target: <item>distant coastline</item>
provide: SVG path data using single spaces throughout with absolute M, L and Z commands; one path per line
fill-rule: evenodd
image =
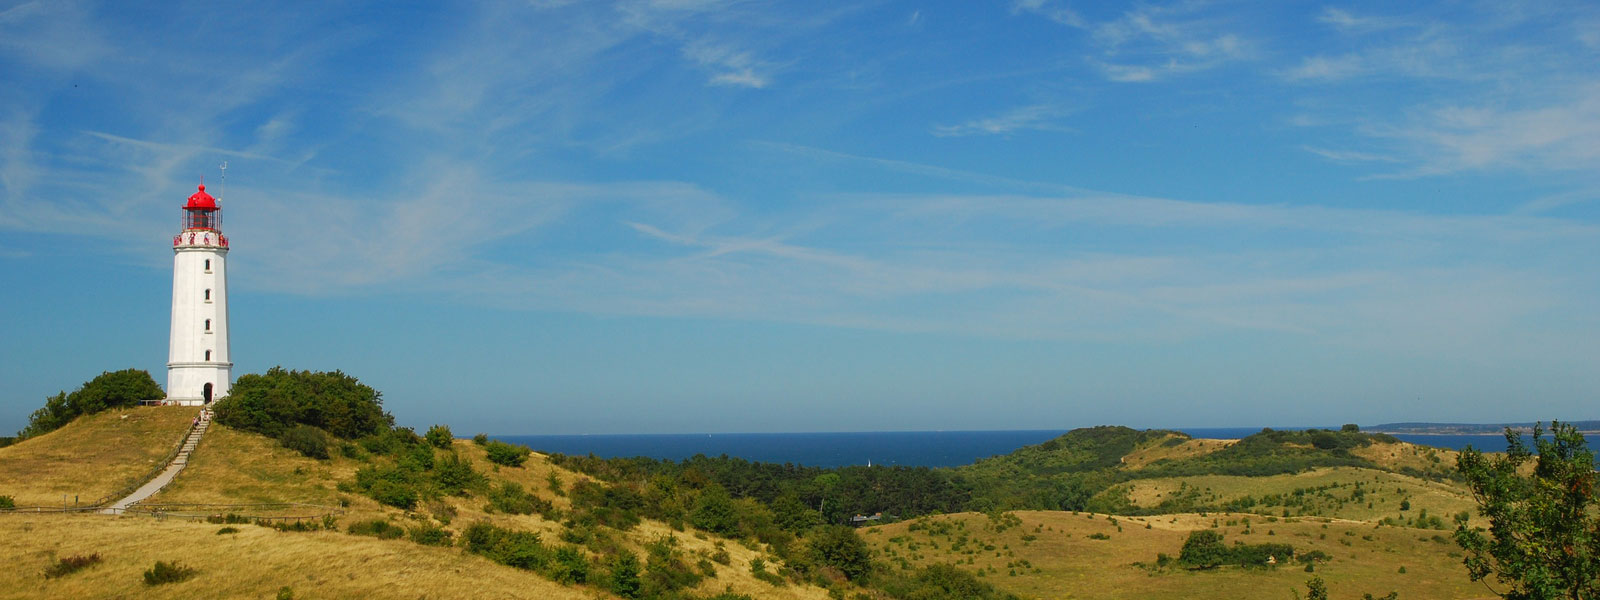
M 1532 433 L 1535 422 L 1487 424 L 1412 422 L 1401 422 L 1376 425 L 1362 428 L 1364 432 L 1377 433 L 1419 435 L 1502 435 L 1507 428 L 1519 434 L 1528 435 Z M 1581 433 L 1588 435 L 1600 433 L 1600 420 L 1585 420 L 1565 422 L 1578 428 Z M 1543 425 L 1547 430 L 1550 424 L 1546 422 Z

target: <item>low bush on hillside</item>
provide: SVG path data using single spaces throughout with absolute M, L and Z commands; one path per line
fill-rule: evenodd
M 12 509 L 16 507 L 14 497 L 8 495 L 0 495 L 0 509 Z
M 488 444 L 489 440 L 487 434 L 481 433 L 477 433 L 472 439 L 473 443 L 480 446 L 484 446 Z
M 978 579 L 974 574 L 948 564 L 934 564 L 919 570 L 912 576 L 897 575 L 882 583 L 880 587 L 893 598 L 923 600 L 1021 600 L 1017 596 L 999 591 L 991 585 Z
M 491 462 L 505 466 L 518 467 L 522 466 L 528 458 L 531 450 L 525 446 L 509 444 L 495 440 L 489 442 L 486 446 L 487 457 Z
M 644 597 L 665 597 L 677 591 L 693 587 L 701 581 L 702 575 L 687 563 L 675 537 L 666 534 L 645 545 L 647 559 L 642 581 L 641 592 Z
M 659 505 L 648 504 L 644 496 L 636 489 L 625 483 L 605 485 L 590 481 L 581 481 L 574 485 L 570 496 L 573 513 L 571 520 L 576 524 L 588 526 L 600 525 L 626 531 L 639 524 L 642 510 Z
M 46 568 L 43 573 L 45 578 L 50 579 L 62 577 L 79 571 L 101 562 L 103 558 L 97 553 L 86 555 L 77 555 L 61 558 L 55 563 Z
M 505 481 L 489 492 L 488 512 L 501 512 L 509 514 L 529 514 L 538 513 L 549 518 L 554 518 L 554 507 L 551 503 L 528 492 L 517 482 Z
M 158 400 L 165 397 L 165 393 L 146 371 L 137 369 L 126 369 L 114 372 L 105 372 L 84 384 L 71 393 L 61 392 L 47 399 L 45 405 L 30 415 L 28 425 L 18 432 L 18 440 L 47 433 L 67 424 L 79 416 L 97 413 L 110 408 L 137 406 L 141 401 Z
M 163 561 L 157 561 L 151 569 L 144 571 L 143 578 L 145 584 L 150 586 L 181 582 L 190 579 L 198 573 L 196 569 L 182 565 L 175 561 L 170 563 Z
M 227 526 L 219 529 L 216 533 L 216 535 L 238 534 L 240 531 L 237 527 Z
M 484 475 L 476 471 L 468 460 L 463 459 L 453 451 L 444 454 L 443 458 L 435 462 L 432 479 L 441 494 L 448 495 L 465 495 L 468 491 L 481 490 L 487 486 L 488 480 Z
M 433 446 L 437 448 L 444 449 L 450 448 L 453 441 L 453 436 L 448 426 L 440 424 L 431 426 L 427 431 L 424 438 Z
M 305 425 L 297 425 L 283 433 L 279 440 L 282 446 L 308 457 L 321 460 L 326 460 L 330 457 L 329 447 L 332 442 L 327 433 L 316 427 Z
M 382 519 L 375 519 L 351 523 L 347 528 L 347 533 L 354 535 L 360 535 L 376 537 L 380 539 L 396 539 L 406 535 L 405 529 Z
M 469 526 L 463 534 L 466 551 L 484 556 L 498 563 L 530 571 L 543 571 L 552 560 L 552 551 L 542 544 L 540 535 L 535 532 L 520 531 L 503 528 L 480 522 Z
M 1178 564 L 1194 569 L 1209 569 L 1225 565 L 1233 565 L 1245 567 L 1259 567 L 1268 566 L 1270 560 L 1289 561 L 1294 555 L 1293 547 L 1287 544 L 1268 543 L 1264 544 L 1248 544 L 1236 543 L 1231 546 L 1225 545 L 1223 535 L 1213 530 L 1206 529 L 1192 532 L 1186 540 L 1178 558 Z
M 419 525 L 408 530 L 407 535 L 410 540 L 420 545 L 437 546 L 449 546 L 452 542 L 452 532 L 432 525 Z

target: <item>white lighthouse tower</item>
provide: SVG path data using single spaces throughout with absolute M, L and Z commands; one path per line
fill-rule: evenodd
M 226 396 L 232 384 L 227 303 L 226 256 L 229 248 L 228 239 L 222 234 L 220 206 L 201 184 L 185 205 L 182 232 L 172 240 L 175 254 L 167 388 L 168 401 L 186 405 L 203 405 Z

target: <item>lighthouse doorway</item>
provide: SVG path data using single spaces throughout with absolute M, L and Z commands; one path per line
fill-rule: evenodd
M 203 387 L 203 394 L 204 404 L 208 405 L 212 402 L 213 394 L 213 383 L 206 383 Z

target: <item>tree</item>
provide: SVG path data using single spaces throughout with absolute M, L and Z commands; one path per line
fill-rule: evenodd
M 343 439 L 353 439 L 385 431 L 393 427 L 393 417 L 382 410 L 380 392 L 341 372 L 287 371 L 276 366 L 264 374 L 249 374 L 238 377 L 227 397 L 216 403 L 217 422 L 233 427 L 276 437 L 296 424 L 311 425 Z
M 1548 440 L 1540 423 L 1532 429 L 1537 459 L 1514 431 L 1506 429 L 1508 448 L 1504 455 L 1488 457 L 1472 447 L 1464 450 L 1456 468 L 1464 476 L 1478 503 L 1479 513 L 1490 520 L 1489 530 L 1459 522 L 1454 539 L 1467 552 L 1464 562 L 1473 581 L 1483 581 L 1495 594 L 1511 600 L 1580 599 L 1600 598 L 1600 515 L 1597 511 L 1595 457 L 1576 428 L 1553 420 Z M 1497 590 L 1486 581 L 1491 578 L 1509 588 Z M 1530 473 L 1523 467 L 1530 461 L 1535 461 Z
M 1213 568 L 1227 561 L 1229 551 L 1223 543 L 1223 536 L 1214 530 L 1203 529 L 1191 532 L 1180 551 L 1179 562 L 1190 567 L 1205 569 Z
M 734 507 L 733 502 L 726 490 L 719 485 L 712 484 L 699 494 L 690 516 L 690 521 L 695 527 L 724 536 L 735 534 L 739 531 L 739 519 Z
M 638 598 L 641 585 L 638 558 L 632 551 L 623 549 L 616 557 L 611 567 L 610 588 L 611 592 L 623 598 Z
M 139 369 L 127 369 L 114 372 L 105 372 L 84 384 L 70 394 L 63 392 L 47 399 L 45 406 L 32 413 L 29 424 L 20 432 L 18 437 L 25 438 L 47 433 L 67 424 L 78 416 L 97 413 L 108 409 L 134 406 L 143 401 L 156 400 L 165 397 L 165 393 L 147 372 Z
M 448 426 L 440 424 L 431 426 L 427 431 L 424 438 L 433 446 L 437 448 L 444 449 L 450 448 L 453 441 L 453 436 L 451 431 Z
M 838 525 L 831 525 L 815 528 L 809 536 L 808 542 L 813 560 L 819 565 L 835 568 L 848 579 L 859 582 L 869 574 L 871 569 L 870 552 L 865 542 L 849 527 Z

